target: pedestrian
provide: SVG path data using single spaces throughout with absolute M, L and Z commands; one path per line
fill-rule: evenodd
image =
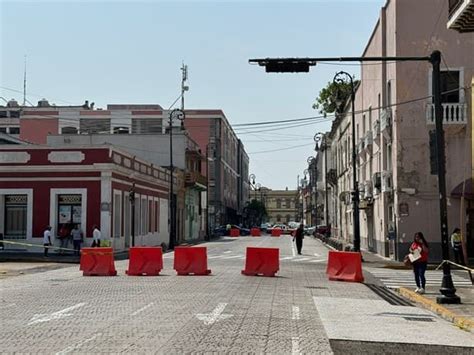
M 296 242 L 297 251 L 299 255 L 303 254 L 301 253 L 303 244 L 304 234 L 304 226 L 302 222 L 294 232 L 294 234 L 293 241 Z
M 47 226 L 45 230 L 44 231 L 43 236 L 44 254 L 45 257 L 48 257 L 48 250 L 51 245 L 52 245 L 51 240 L 51 226 Z
M 425 293 L 425 288 L 426 284 L 425 273 L 427 266 L 429 249 L 426 240 L 421 232 L 417 232 L 414 236 L 414 240 L 409 249 L 409 254 L 408 256 L 412 264 L 413 269 L 416 283 L 417 287 L 415 290 L 416 293 L 423 294 Z
M 60 248 L 58 251 L 59 254 L 62 255 L 65 253 L 65 249 L 69 246 L 68 245 L 70 234 L 70 230 L 69 225 L 65 223 L 66 224 L 62 224 L 59 230 L 58 234 L 58 238 L 60 242 Z
M 226 226 L 226 235 L 229 236 L 230 234 L 230 230 L 232 229 L 232 225 L 228 223 Z
M 459 228 L 455 228 L 451 236 L 451 244 L 453 251 L 455 259 L 455 263 L 459 264 L 464 265 L 463 255 L 462 248 L 462 243 L 461 232 Z
M 82 230 L 80 230 L 79 226 L 76 224 L 72 230 L 71 232 L 71 236 L 73 240 L 74 254 L 74 255 L 78 255 L 80 254 L 81 244 L 83 241 L 83 234 Z
M 100 247 L 101 233 L 97 225 L 93 225 L 93 238 L 92 247 Z

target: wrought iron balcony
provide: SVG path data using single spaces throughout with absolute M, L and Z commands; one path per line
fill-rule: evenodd
M 197 171 L 193 171 L 195 172 L 187 172 L 185 175 L 185 186 L 187 187 L 191 187 L 196 188 L 202 190 L 206 190 L 207 188 L 207 179 Z
M 463 103 L 442 103 L 443 119 L 443 123 L 444 125 L 448 124 L 465 125 L 467 120 L 467 105 Z M 427 124 L 435 124 L 434 104 L 428 104 L 426 111 Z
M 449 9 L 448 28 L 455 30 L 459 32 L 474 32 L 474 0 L 449 0 Z

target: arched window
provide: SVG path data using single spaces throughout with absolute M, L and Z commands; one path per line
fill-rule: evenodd
M 77 134 L 78 132 L 77 128 L 76 127 L 68 126 L 67 127 L 63 127 L 61 130 L 61 134 Z
M 278 197 L 276 201 L 277 207 L 278 208 L 280 209 L 281 207 L 281 199 L 279 198 Z

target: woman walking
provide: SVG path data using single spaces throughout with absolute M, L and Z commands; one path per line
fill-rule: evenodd
M 414 240 L 410 247 L 409 252 L 409 258 L 412 264 L 416 283 L 417 287 L 415 291 L 420 294 L 425 293 L 425 284 L 426 286 L 425 272 L 427 267 L 428 255 L 429 252 L 428 245 L 422 233 L 417 231 L 414 236 Z

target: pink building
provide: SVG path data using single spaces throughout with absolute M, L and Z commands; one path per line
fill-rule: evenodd
M 358 162 L 358 176 L 361 202 L 360 218 L 362 247 L 386 256 L 402 259 L 406 252 L 415 232 L 422 231 L 430 242 L 433 261 L 440 258 L 441 245 L 438 190 L 433 141 L 434 120 L 432 96 L 431 65 L 426 62 L 390 62 L 361 66 L 361 81 L 356 93 L 356 134 Z M 464 208 L 461 210 L 461 192 L 465 182 L 470 183 L 472 163 L 472 143 L 471 98 L 469 92 L 474 71 L 473 64 L 474 33 L 461 34 L 447 29 L 448 2 L 444 0 L 388 0 L 381 11 L 379 18 L 362 56 L 427 56 L 434 50 L 440 50 L 443 56 L 442 75 L 442 94 L 446 157 L 449 233 L 457 226 L 466 230 L 469 250 L 474 250 L 474 196 L 465 196 Z M 331 190 L 333 235 L 350 242 L 352 238 L 352 206 L 348 198 L 351 188 L 351 116 L 347 109 L 345 116 L 334 124 L 330 135 L 332 139 L 330 168 L 335 169 L 339 176 L 337 187 Z M 440 12 L 444 21 L 436 21 Z
M 84 245 L 89 246 L 93 225 L 98 225 L 104 238 L 111 240 L 113 247 L 118 250 L 129 248 L 131 241 L 131 205 L 128 193 L 135 182 L 135 223 L 136 245 L 162 245 L 168 243 L 168 205 L 170 177 L 167 170 L 153 166 L 124 152 L 108 146 L 88 147 L 54 148 L 40 146 L 19 144 L 7 146 L 3 145 L 0 149 L 0 231 L 6 240 L 42 244 L 42 234 L 46 225 L 51 225 L 55 237 L 62 225 L 78 224 L 87 238 Z M 6 248 L 12 247 L 6 243 Z

